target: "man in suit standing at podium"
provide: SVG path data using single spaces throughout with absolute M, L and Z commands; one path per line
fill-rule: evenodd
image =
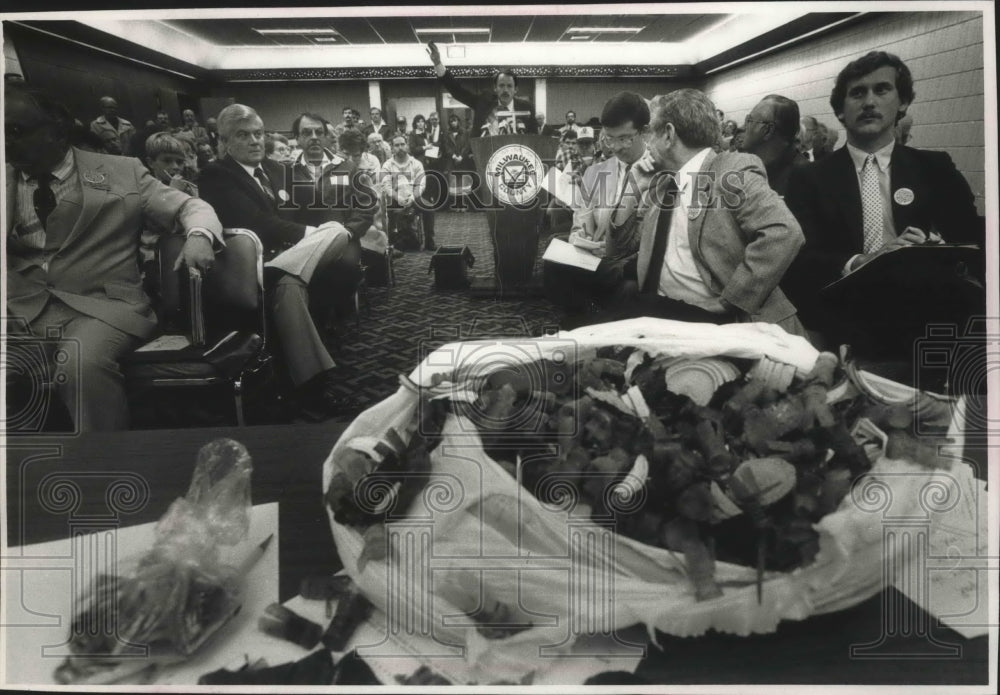
M 785 201 L 803 228 L 807 242 L 786 277 L 784 286 L 798 307 L 807 326 L 823 329 L 828 308 L 819 297 L 820 289 L 886 253 L 904 246 L 942 240 L 953 243 L 983 243 L 984 225 L 975 208 L 974 195 L 947 153 L 909 148 L 895 141 L 894 128 L 914 99 L 913 79 L 908 68 L 897 56 L 876 50 L 847 65 L 838 76 L 829 102 L 847 132 L 847 144 L 817 163 L 800 169 L 790 183 Z
M 461 85 L 441 61 L 440 53 L 435 43 L 431 41 L 428 45 L 428 52 L 434 65 L 436 75 L 454 98 L 473 109 L 473 124 L 469 134 L 473 137 L 478 137 L 489 114 L 494 108 L 499 112 L 509 111 L 526 112 L 527 116 L 517 116 L 518 123 L 524 125 L 524 132 L 531 134 L 538 134 L 538 125 L 534 116 L 534 107 L 529 101 L 515 97 L 517 78 L 509 69 L 495 73 L 493 80 L 493 91 L 489 93 L 477 94 L 471 92 Z M 521 132 L 520 128 L 512 128 L 509 132 Z

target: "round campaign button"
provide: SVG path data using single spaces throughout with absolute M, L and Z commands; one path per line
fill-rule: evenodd
M 897 204 L 906 206 L 912 203 L 916 197 L 914 193 L 911 189 L 903 187 L 896 190 L 894 194 L 894 199 Z
M 282 189 L 278 191 L 278 196 L 281 200 L 283 202 L 287 202 L 289 199 L 289 194 L 284 190 Z

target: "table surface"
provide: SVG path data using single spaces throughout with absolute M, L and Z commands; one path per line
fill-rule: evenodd
M 114 524 L 125 526 L 158 520 L 173 499 L 186 493 L 199 447 L 217 437 L 230 437 L 242 442 L 253 456 L 253 503 L 279 502 L 279 592 L 282 602 L 297 595 L 304 576 L 334 572 L 340 568 L 321 494 L 322 464 L 346 425 L 332 424 L 97 433 L 72 436 L 21 436 L 8 438 L 6 454 L 6 539 L 10 546 L 67 538 L 72 532 Z M 635 674 L 650 683 L 731 684 L 984 684 L 988 682 L 988 637 L 967 639 L 927 616 L 928 630 L 911 629 L 883 638 L 886 613 L 889 609 L 911 611 L 915 617 L 927 614 L 891 588 L 846 611 L 781 624 L 775 634 L 741 637 L 711 633 L 698 639 L 658 635 L 662 651 L 651 645 Z M 873 644 L 866 657 L 851 656 L 852 645 Z M 121 480 L 127 488 L 149 491 L 131 499 L 122 495 Z

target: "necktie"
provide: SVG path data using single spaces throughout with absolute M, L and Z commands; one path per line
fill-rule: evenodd
M 57 203 L 54 192 L 51 187 L 51 183 L 55 180 L 55 176 L 49 172 L 38 176 L 36 180 L 38 186 L 33 194 L 33 204 L 34 210 L 43 228 L 47 230 L 47 221 L 49 216 L 55 208 Z
M 264 192 L 272 203 L 275 202 L 275 198 L 270 180 L 259 165 L 254 171 L 254 175 L 259 182 Z
M 863 220 L 863 253 L 870 253 L 879 249 L 883 244 L 883 212 L 877 166 L 874 154 L 869 154 L 865 161 L 862 171 L 862 183 L 861 187 Z
M 625 207 L 621 209 L 621 204 L 629 187 L 628 178 L 631 170 L 632 164 L 627 164 L 621 176 L 621 188 L 617 194 L 615 207 L 612 216 L 612 221 L 614 225 L 620 226 L 624 225 L 635 210 L 638 202 L 634 195 L 630 195 Z M 620 212 L 624 209 L 624 215 Z
M 654 241 L 646 276 L 642 289 L 642 293 L 653 294 L 658 294 L 659 280 L 664 261 L 668 237 L 672 216 L 676 203 L 678 192 L 676 181 L 671 176 L 664 195 L 661 199 L 663 206 L 659 211 Z

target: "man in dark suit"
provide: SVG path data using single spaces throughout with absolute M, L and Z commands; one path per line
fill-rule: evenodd
M 524 126 L 524 132 L 538 134 L 538 125 L 534 117 L 534 107 L 529 101 L 515 97 L 517 82 L 516 76 L 509 70 L 500 71 L 493 78 L 493 91 L 489 93 L 477 94 L 471 92 L 460 84 L 442 62 L 439 50 L 434 42 L 429 42 L 428 52 L 434 65 L 435 73 L 443 85 L 453 97 L 473 109 L 473 124 L 469 132 L 472 137 L 478 137 L 490 112 L 495 109 L 499 112 L 507 111 L 526 112 L 527 116 L 518 116 L 516 126 L 509 129 L 510 133 L 522 132 L 520 126 Z M 500 116 L 501 121 L 506 120 Z
M 201 196 L 213 206 L 226 227 L 251 229 L 261 239 L 265 252 L 265 277 L 270 322 L 275 328 L 284 366 L 298 393 L 304 414 L 317 418 L 342 414 L 355 406 L 338 397 L 333 389 L 335 364 L 325 347 L 310 313 L 311 301 L 321 297 L 329 279 L 357 273 L 358 253 L 351 241 L 352 233 L 338 222 L 327 221 L 317 226 L 295 220 L 299 211 L 289 191 L 315 191 L 316 181 L 295 182 L 283 165 L 264 157 L 264 124 L 254 110 L 244 105 L 234 104 L 223 109 L 218 116 L 220 144 L 225 156 L 204 169 L 199 180 Z M 310 149 L 309 139 L 324 137 L 325 123 L 319 122 L 303 144 L 303 149 Z
M 895 141 L 894 128 L 914 99 L 913 79 L 908 68 L 897 56 L 880 51 L 870 53 L 847 65 L 838 76 L 829 102 L 847 133 L 847 144 L 821 160 L 798 171 L 789 184 L 786 202 L 802 226 L 807 243 L 789 272 L 785 286 L 802 313 L 808 327 L 839 333 L 843 328 L 827 318 L 832 308 L 821 298 L 820 289 L 886 253 L 910 245 L 941 241 L 956 243 L 984 243 L 984 224 L 976 209 L 972 190 L 947 153 L 909 148 Z M 857 327 L 860 322 L 855 305 L 846 321 Z M 897 318 L 898 312 L 883 313 L 879 319 Z
M 99 154 L 69 147 L 73 118 L 64 107 L 36 90 L 12 89 L 6 94 L 5 113 L 7 168 L 7 307 L 11 332 L 47 339 L 54 328 L 60 337 L 53 355 L 55 374 L 51 380 L 79 430 L 112 430 L 128 428 L 128 407 L 118 360 L 154 334 L 158 322 L 142 286 L 138 264 L 140 233 L 148 224 L 187 235 L 177 268 L 184 263 L 195 272 L 209 272 L 214 262 L 214 250 L 222 247 L 222 227 L 209 205 L 155 179 L 137 159 Z
M 796 136 L 800 126 L 798 105 L 792 100 L 779 95 L 768 95 L 753 108 L 746 118 L 742 150 L 748 153 L 757 155 L 765 164 L 769 186 L 783 198 L 786 194 L 789 181 L 799 167 L 803 166 L 809 162 L 801 153 L 796 144 Z

